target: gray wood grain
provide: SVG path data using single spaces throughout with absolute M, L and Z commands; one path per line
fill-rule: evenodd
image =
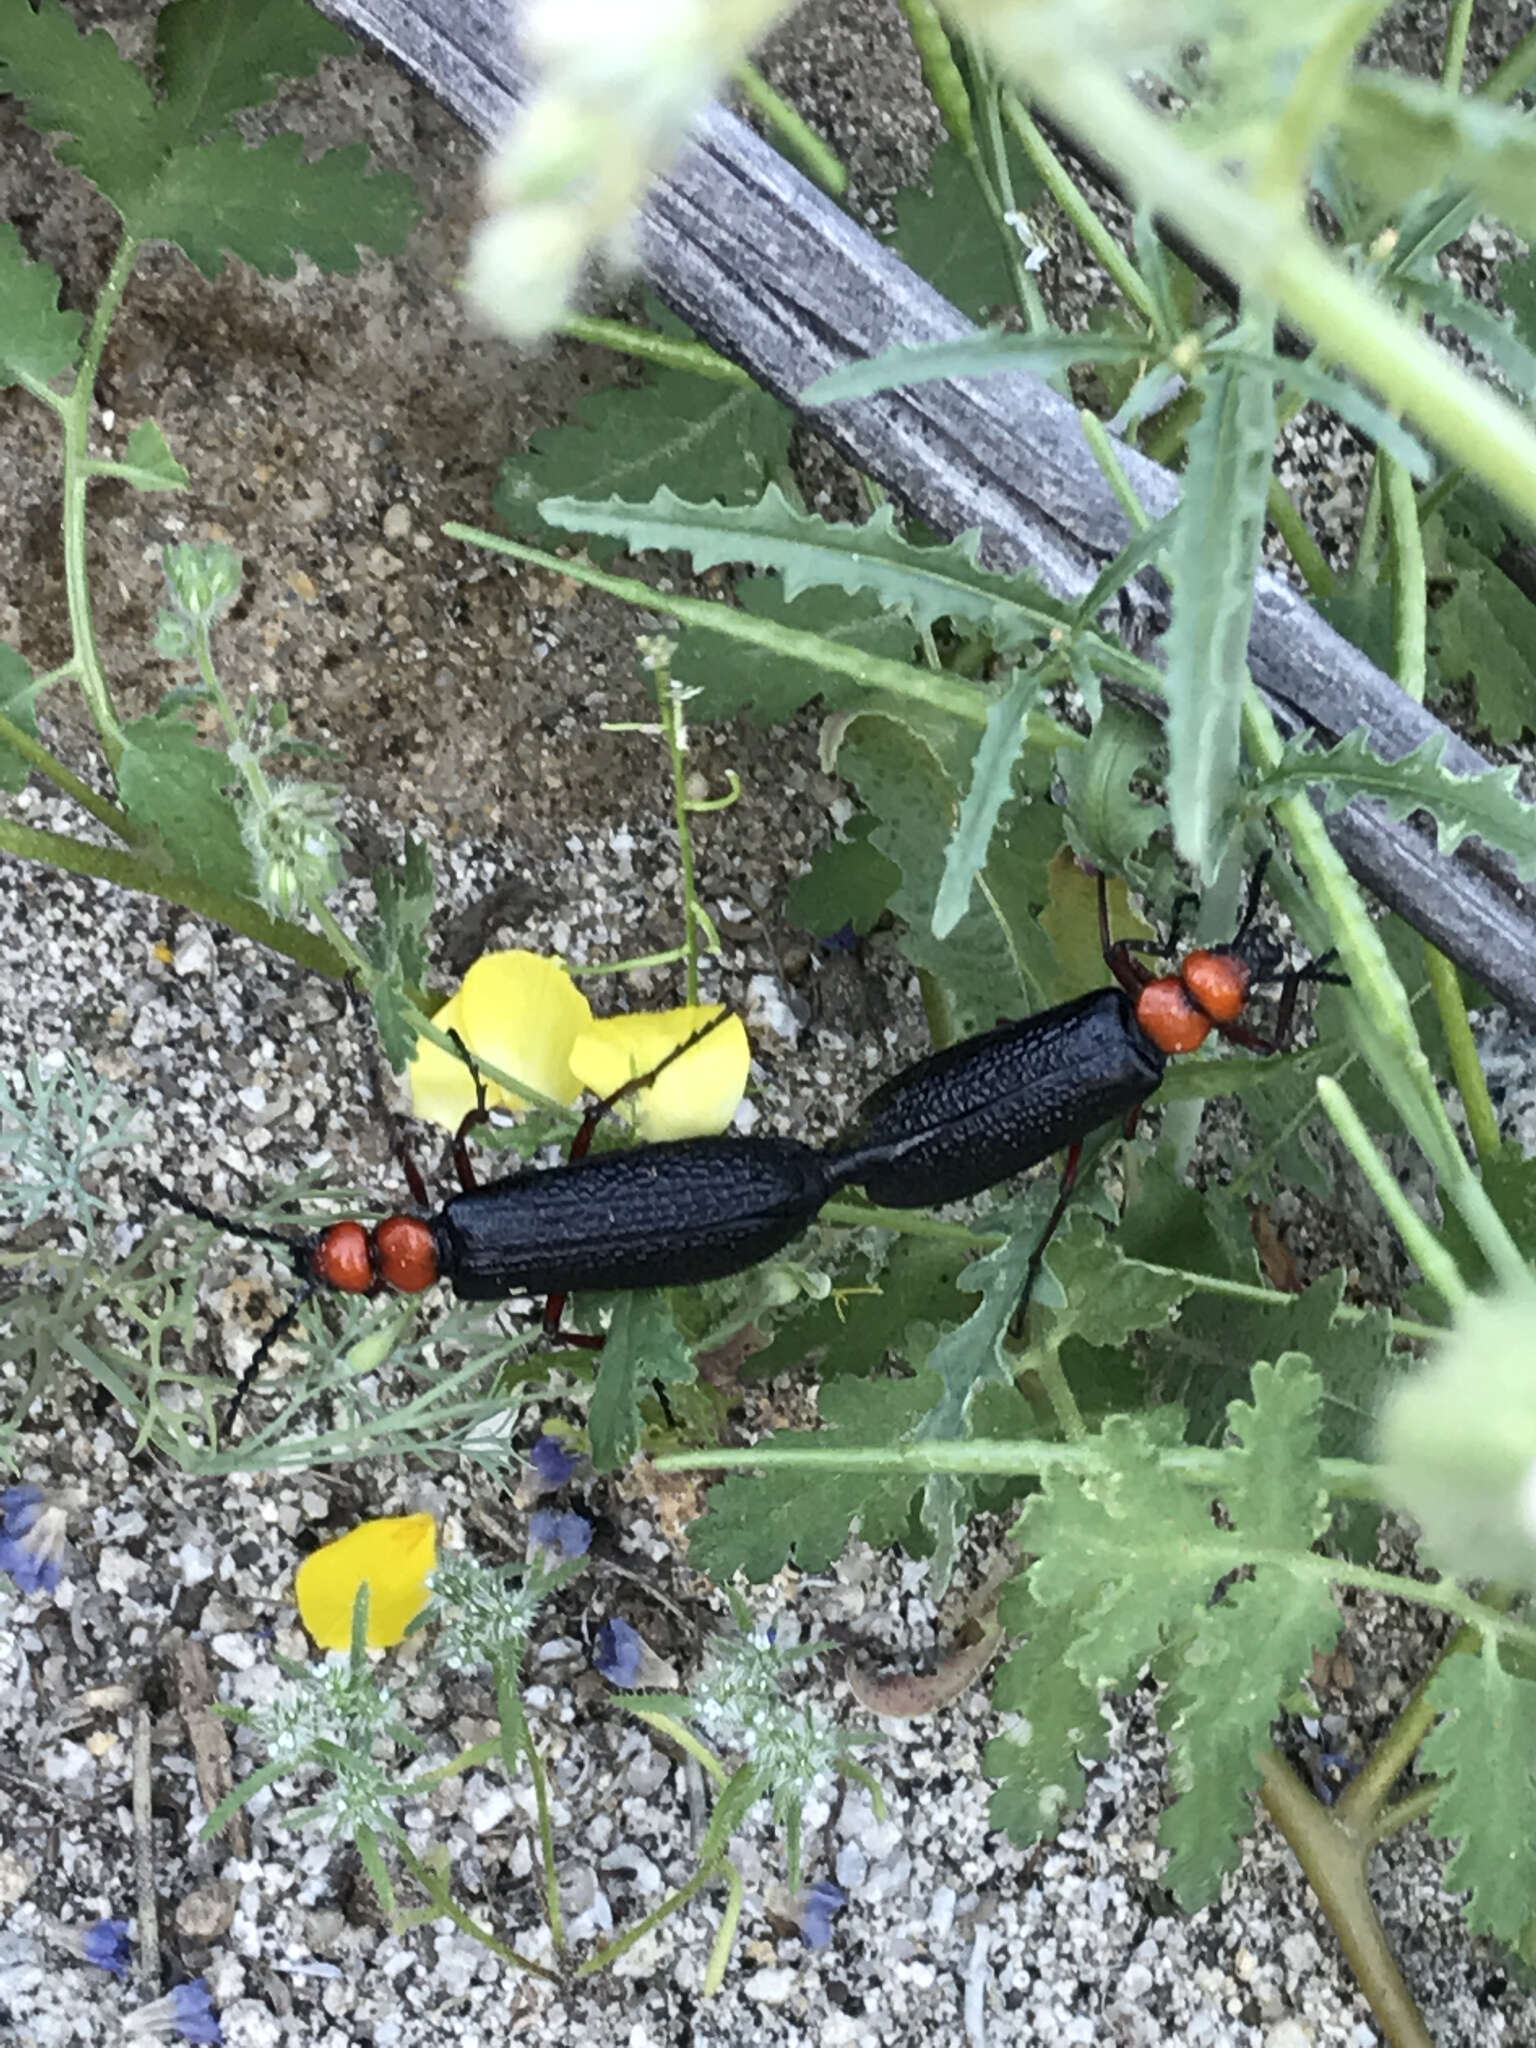
M 1088 452 L 1071 406 L 1029 373 L 927 384 L 811 412 L 798 397 L 821 373 L 888 348 L 954 338 L 974 330 L 958 311 L 727 111 L 715 108 L 648 202 L 637 240 L 645 272 L 663 298 L 710 344 L 748 369 L 763 386 L 804 413 L 849 458 L 941 534 L 980 529 L 984 556 L 997 568 L 1027 568 L 1059 597 L 1078 597 L 1127 539 L 1125 518 Z M 1536 1020 L 1536 923 L 1504 858 L 1472 843 L 1445 859 L 1426 835 L 1370 803 L 1354 802 L 1327 827 L 1358 877 L 1511 1006 Z M 1462 774 L 1487 768 L 1487 760 L 1404 694 L 1281 579 L 1267 572 L 1258 580 L 1248 661 L 1287 732 L 1307 727 L 1326 741 L 1363 726 L 1379 754 L 1392 759 L 1433 735 L 1445 736 L 1447 763 Z M 384 50 L 483 138 L 505 129 L 529 82 L 514 48 L 515 7 L 488 0 L 320 0 L 325 12 Z M 1123 607 L 1138 645 L 1150 643 L 1166 618 L 1163 589 L 1150 573 L 1128 587 Z M 1158 516 L 1177 502 L 1178 478 L 1128 448 L 1123 463 L 1146 508 Z

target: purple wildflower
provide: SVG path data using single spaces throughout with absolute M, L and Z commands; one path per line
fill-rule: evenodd
M 827 1947 L 832 1939 L 832 1917 L 847 1903 L 847 1894 L 831 1879 L 821 1879 L 811 1886 L 805 1895 L 801 1913 L 800 1930 L 802 1939 L 807 1949 L 818 1950 Z
M 44 1497 L 34 1485 L 17 1485 L 0 1492 L 0 1571 L 8 1572 L 25 1595 L 54 1591 L 62 1578 L 66 1515 L 62 1507 L 44 1503 Z
M 568 1483 L 579 1462 L 578 1456 L 569 1450 L 559 1438 L 546 1433 L 541 1435 L 530 1448 L 529 1460 L 545 1490 L 556 1491 Z
M 628 1689 L 638 1683 L 646 1648 L 638 1632 L 625 1619 L 614 1617 L 603 1622 L 598 1629 L 592 1661 L 595 1669 L 612 1685 Z
M 185 2041 L 196 2044 L 222 2044 L 223 2037 L 217 2016 L 213 2013 L 211 1992 L 205 1979 L 199 1978 L 180 1984 L 164 1997 L 138 2009 L 124 2021 L 124 2030 L 132 2036 L 165 2040 L 177 2035 Z
M 578 1512 L 545 1508 L 533 1511 L 529 1523 L 530 1552 L 549 1568 L 583 1557 L 591 1544 L 592 1524 Z
M 126 1976 L 130 1954 L 129 1923 L 126 1919 L 103 1918 L 84 1929 L 80 1939 L 81 1954 L 86 1961 L 109 1972 L 120 1979 Z

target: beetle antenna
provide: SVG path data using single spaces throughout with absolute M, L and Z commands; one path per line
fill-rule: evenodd
M 227 1437 L 232 1429 L 248 1391 L 277 1344 L 293 1326 L 305 1304 L 316 1291 L 317 1283 L 312 1277 L 269 1324 L 242 1374 L 230 1399 L 222 1423 L 222 1434 Z
M 153 1176 L 146 1176 L 145 1185 L 155 1198 L 224 1232 L 255 1242 L 297 1251 L 303 1250 L 310 1240 L 244 1221 L 211 1209 L 169 1187 Z

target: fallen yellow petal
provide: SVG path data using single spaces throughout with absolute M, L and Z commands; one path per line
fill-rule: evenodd
M 321 1649 L 345 1649 L 350 1645 L 353 1614 L 359 1588 L 366 1583 L 369 1589 L 366 1641 L 369 1648 L 385 1648 L 400 1643 L 411 1620 L 424 1608 L 431 1596 L 427 1581 L 436 1561 L 435 1517 L 421 1514 L 368 1520 L 337 1540 L 321 1547 L 300 1563 L 295 1574 L 295 1596 L 303 1623 Z
M 648 1072 L 714 1017 L 724 1020 L 668 1065 L 654 1084 L 617 1104 L 617 1111 L 633 1122 L 640 1137 L 648 1142 L 720 1133 L 728 1127 L 744 1094 L 750 1063 L 750 1047 L 740 1018 L 718 1005 L 688 1006 L 664 1012 L 639 1012 L 597 1019 L 575 1039 L 569 1063 L 582 1084 L 601 1098 L 612 1094 L 626 1082 Z
M 432 1019 L 442 1031 L 457 1030 L 474 1056 L 516 1075 L 545 1095 L 567 1105 L 575 1101 L 581 1086 L 569 1064 L 570 1048 L 577 1034 L 591 1024 L 591 1008 L 560 962 L 521 948 L 482 955 L 470 968 L 457 992 Z M 466 1062 L 423 1038 L 408 1071 L 413 1114 L 454 1131 L 477 1101 L 473 1078 Z M 528 1107 L 526 1100 L 488 1081 L 487 1104 L 516 1110 Z

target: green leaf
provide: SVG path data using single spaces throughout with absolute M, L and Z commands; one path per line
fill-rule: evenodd
M 504 462 L 493 496 L 494 511 L 512 533 L 538 538 L 551 531 L 539 508 L 546 498 L 567 502 L 642 499 L 665 484 L 729 500 L 757 496 L 772 475 L 786 471 L 793 416 L 782 404 L 760 390 L 715 382 L 680 371 L 663 370 L 640 382 L 602 390 L 582 399 L 567 422 L 536 434 L 527 451 Z M 607 547 L 593 551 L 600 559 L 616 550 Z
M 936 151 L 930 163 L 927 192 L 913 187 L 897 194 L 894 204 L 896 226 L 889 238 L 905 261 L 972 320 L 983 321 L 998 308 L 1014 304 L 1014 284 L 999 230 L 982 203 L 977 185 L 960 145 L 949 139 Z M 1016 209 L 1032 206 L 1042 187 L 1010 134 L 1006 140 Z
M 1529 1259 L 1536 1260 L 1536 1156 L 1528 1156 L 1517 1141 L 1505 1141 L 1494 1157 L 1480 1160 L 1480 1175 L 1483 1191 L 1517 1244 Z M 1468 1286 L 1475 1292 L 1490 1291 L 1494 1280 L 1483 1254 L 1457 1210 L 1447 1202 L 1443 1209 L 1440 1233 L 1444 1248 L 1450 1253 Z
M 1536 136 L 1523 108 L 1500 106 L 1477 96 L 1449 92 L 1434 83 L 1397 73 L 1359 68 L 1350 79 L 1340 118 L 1342 152 L 1353 178 L 1393 211 L 1416 193 L 1450 182 L 1470 187 L 1483 207 L 1493 212 L 1528 240 L 1536 237 Z
M 1025 1726 L 994 1739 L 987 1747 L 983 1767 L 999 1783 L 988 1808 L 991 1820 L 1021 1849 L 1055 1835 L 1068 1815 L 1080 1809 L 1087 1789 L 1082 1762 L 1103 1760 L 1109 1750 L 1108 1728 L 1097 1690 L 1084 1682 L 1067 1659 L 1072 1629 L 1070 1609 L 1040 1609 L 1030 1595 L 1027 1574 L 1009 1581 L 1000 1604 L 1000 1618 L 1008 1632 L 1028 1638 L 999 1669 L 992 1692 L 996 1711 L 1023 1716 Z
M 711 1490 L 706 1510 L 690 1529 L 689 1556 L 693 1565 L 722 1584 L 738 1569 L 756 1584 L 768 1580 L 794 1558 L 802 1571 L 824 1571 L 842 1554 L 852 1530 L 876 1547 L 896 1539 L 909 1519 L 911 1500 L 923 1482 L 918 1474 L 817 1471 L 811 1483 L 802 1469 L 786 1468 L 748 1477 L 729 1477 Z M 869 1380 L 848 1376 L 823 1387 L 819 1400 L 824 1427 L 811 1438 L 793 1431 L 775 1432 L 766 1442 L 781 1449 L 811 1442 L 818 1448 L 888 1446 L 906 1440 L 934 1397 L 934 1381 L 925 1373 L 909 1380 Z
M 917 1332 L 956 1321 L 963 1312 L 954 1281 L 970 1254 L 966 1246 L 909 1237 L 892 1238 L 882 1264 L 865 1257 L 837 1275 L 831 1295 L 778 1329 L 772 1342 L 745 1362 L 741 1377 L 755 1382 L 793 1369 L 819 1354 L 818 1375 L 824 1387 L 836 1378 L 854 1375 L 870 1377 L 881 1370 L 890 1356 L 920 1364 Z
M 354 47 L 349 37 L 304 0 L 169 0 L 156 22 L 156 54 L 168 112 L 186 136 L 204 135 L 236 110 L 261 104 L 274 95 L 287 80 L 311 75 L 325 55 L 348 56 Z
M 861 936 L 869 932 L 886 908 L 901 878 L 900 869 L 869 842 L 875 821 L 865 814 L 849 820 L 846 839 L 824 847 L 814 856 L 810 869 L 791 884 L 785 898 L 785 915 L 792 924 L 826 939 L 848 927 Z
M 1442 1840 L 1460 1841 L 1445 1873 L 1449 1888 L 1470 1894 L 1465 1913 L 1470 1927 L 1514 1945 L 1531 1923 L 1536 1892 L 1536 1685 L 1503 1669 L 1496 1642 L 1485 1640 L 1479 1650 L 1447 1657 L 1431 1680 L 1429 1699 L 1444 1715 L 1422 1744 L 1421 1767 L 1438 1781 L 1438 1796 L 1429 1816 L 1430 1831 Z
M 158 424 L 152 419 L 145 419 L 132 428 L 123 457 L 113 465 L 113 474 L 120 476 L 143 492 L 186 489 L 190 480 L 188 474 L 173 454 Z
M 362 244 L 382 255 L 398 254 L 418 216 L 419 206 L 411 180 L 393 171 L 368 172 L 369 152 L 361 143 L 331 150 L 306 162 L 301 137 L 285 131 L 251 147 L 234 133 L 171 150 L 147 190 L 117 202 L 130 231 L 140 238 L 175 241 L 208 279 L 219 277 L 227 251 L 271 277 L 293 276 L 296 251 L 307 255 L 324 271 L 350 273 L 359 268 Z
M 1088 331 L 1075 334 L 1050 329 L 1028 335 L 992 329 L 969 336 L 891 350 L 867 361 L 848 365 L 820 377 L 799 394 L 802 405 L 819 407 L 932 381 L 983 377 L 1026 369 L 1045 379 L 1081 363 L 1112 364 L 1142 363 L 1148 353 L 1146 339 Z
M 1429 638 L 1437 653 L 1441 675 L 1447 682 L 1472 677 L 1481 721 L 1499 744 L 1511 744 L 1536 725 L 1536 605 L 1493 563 L 1468 544 L 1453 538 L 1447 550 L 1458 577 L 1450 596 L 1429 614 Z
M 930 917 L 943 867 L 944 849 L 958 806 L 957 791 L 933 742 L 909 723 L 883 714 L 859 714 L 848 724 L 837 758 L 838 770 L 850 780 L 878 822 L 871 840 L 900 869 L 902 879 L 890 906 L 906 923 L 901 947 L 912 963 L 934 977 L 943 994 L 948 1037 L 964 1036 L 1033 1007 L 1034 997 L 1011 929 L 998 919 L 986 893 L 944 940 L 933 937 Z
M 619 539 L 630 549 L 678 551 L 688 554 L 696 572 L 743 560 L 781 573 L 788 598 L 821 586 L 873 596 L 883 607 L 897 609 L 921 629 L 945 619 L 986 632 L 996 647 L 1007 652 L 1033 644 L 1058 629 L 1068 612 L 1024 576 L 1006 576 L 982 569 L 977 558 L 979 536 L 974 531 L 945 546 L 918 546 L 897 529 L 895 509 L 887 502 L 862 524 L 833 522 L 795 507 L 771 482 L 754 504 L 690 503 L 664 485 L 645 503 L 547 498 L 538 505 L 541 517 L 556 527 Z
M 1260 567 L 1276 425 L 1274 393 L 1269 371 L 1227 366 L 1212 379 L 1190 438 L 1179 518 L 1168 561 L 1173 588 L 1172 617 L 1164 642 L 1167 659 L 1169 802 L 1177 849 L 1205 882 L 1212 880 L 1225 843 L 1229 807 L 1238 782 L 1241 704 L 1256 574 Z
M 1147 779 L 1154 751 L 1161 743 L 1161 729 L 1151 715 L 1118 701 L 1107 704 L 1094 726 L 1086 748 L 1061 751 L 1059 765 L 1067 799 L 1065 813 L 1069 842 L 1080 855 L 1108 871 L 1125 871 L 1164 823 L 1166 815 L 1161 805 L 1148 801 L 1139 786 Z
M 658 1379 L 664 1384 L 689 1382 L 696 1376 L 692 1357 L 667 1308 L 665 1293 L 654 1289 L 612 1295 L 610 1318 L 588 1410 L 588 1423 L 594 1468 L 603 1473 L 626 1467 L 639 1448 L 642 1430 L 641 1399 Z
M 826 711 L 863 702 L 869 693 L 861 683 L 774 647 L 737 646 L 723 659 L 718 636 L 691 627 L 681 634 L 673 664 L 674 679 L 695 693 L 687 705 L 691 720 L 722 718 L 741 712 L 758 726 L 782 722 L 813 699 Z M 810 590 L 791 600 L 775 575 L 741 575 L 735 582 L 739 608 L 755 617 L 816 635 L 823 642 L 909 663 L 915 652 L 915 631 L 907 621 L 868 595 L 849 597 L 836 590 Z
M 1356 796 L 1369 796 L 1382 804 L 1390 816 L 1401 819 L 1422 808 L 1434 817 L 1441 854 L 1450 854 L 1470 834 L 1510 856 L 1522 880 L 1536 874 L 1536 808 L 1519 793 L 1520 768 L 1515 764 L 1464 777 L 1444 765 L 1445 734 L 1433 735 L 1413 751 L 1388 764 L 1372 752 L 1365 730 L 1358 729 L 1332 748 L 1312 750 L 1304 740 L 1289 743 L 1279 768 L 1256 786 L 1266 803 L 1292 790 L 1320 787 L 1327 812 L 1340 810 Z
M 359 933 L 359 944 L 372 969 L 369 989 L 382 1048 L 393 1071 L 402 1071 L 414 1056 L 418 1039 L 409 993 L 424 987 L 429 959 L 425 935 L 432 914 L 435 890 L 430 860 L 422 843 L 407 835 L 400 872 L 381 868 L 372 875 L 377 914 Z
M 32 737 L 37 738 L 35 703 L 40 686 L 23 656 L 8 643 L 0 642 L 0 713 Z M 0 739 L 0 788 L 13 794 L 24 787 L 30 773 L 30 765 Z
M 1039 675 L 1025 671 L 1017 675 L 1005 693 L 990 706 L 985 727 L 973 761 L 971 778 L 944 859 L 944 869 L 932 916 L 932 929 L 936 939 L 946 939 L 967 912 L 976 881 L 987 861 L 999 815 L 1011 795 L 1014 764 L 1027 741 L 1027 717 L 1039 693 Z
M 61 161 L 82 170 L 113 203 L 121 204 L 121 196 L 142 189 L 152 176 L 164 148 L 160 113 L 142 74 L 120 56 L 110 35 L 100 27 L 83 36 L 59 0 L 41 0 L 36 10 L 19 0 L 11 0 L 0 12 L 0 90 L 21 100 L 29 125 L 42 134 L 66 133 L 72 140 L 54 146 Z
M 240 780 L 223 751 L 200 744 L 189 725 L 177 718 L 152 716 L 132 722 L 124 730 L 124 746 L 118 769 L 119 794 L 124 808 L 135 822 L 155 830 L 173 857 L 206 884 L 243 899 L 255 896 L 251 857 L 242 840 L 239 812 L 224 790 Z
M 56 377 L 74 369 L 79 355 L 81 315 L 58 307 L 61 284 L 56 272 L 45 262 L 28 260 L 16 229 L 9 222 L 0 222 L 0 390 L 14 383 L 45 387 Z
M 1520 335 L 1529 328 L 1519 319 L 1504 316 L 1472 300 L 1454 284 L 1444 279 L 1410 276 L 1400 280 L 1403 291 L 1411 302 L 1441 322 L 1454 327 L 1491 363 L 1497 367 L 1526 400 L 1536 397 L 1536 355 Z M 1528 293 L 1532 259 L 1526 257 L 1501 266 L 1501 294 L 1510 302 L 1512 294 Z
M 1044 1258 L 1045 1271 L 1053 1277 L 1062 1304 L 1052 1335 L 1058 1343 L 1070 1335 L 1095 1346 L 1118 1347 L 1136 1332 L 1166 1326 L 1173 1311 L 1191 1290 L 1192 1282 L 1180 1272 L 1160 1272 L 1126 1257 L 1116 1241 L 1104 1235 L 1102 1224 L 1080 1209 L 1055 1236 Z M 1042 1276 L 1035 1297 L 1044 1306 L 1052 1305 L 1052 1285 Z

